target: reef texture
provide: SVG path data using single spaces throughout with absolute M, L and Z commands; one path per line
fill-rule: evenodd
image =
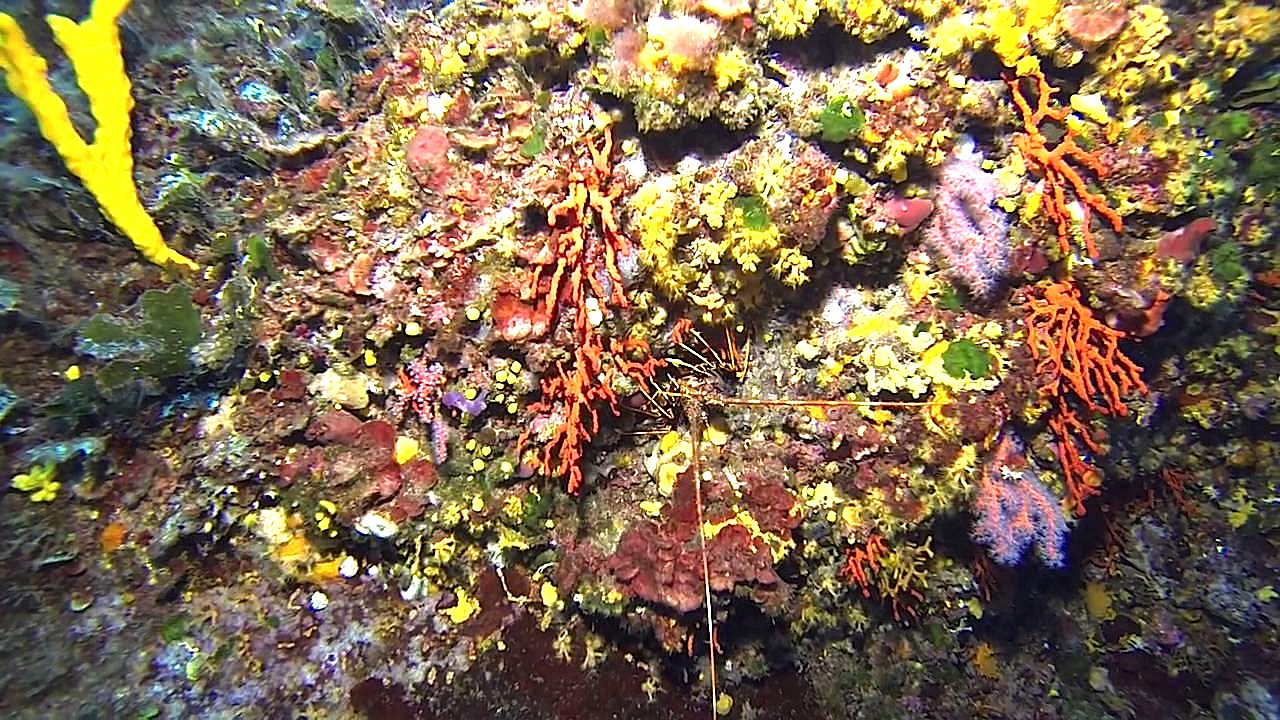
M 1267 3 L 1112 0 L 552 0 L 419 3 L 309 0 L 157 3 L 96 0 L 85 17 L 44 19 L 29 2 L 0 17 L 1 202 L 0 332 L 0 712 L 11 718 L 607 718 L 1275 718 L 1279 690 L 1280 203 L 1280 12 Z

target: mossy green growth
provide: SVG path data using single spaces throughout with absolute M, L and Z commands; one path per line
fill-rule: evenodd
M 1213 141 L 1227 145 L 1231 145 L 1246 137 L 1252 128 L 1252 121 L 1249 113 L 1242 111 L 1233 111 L 1216 115 L 1207 123 L 1206 132 Z
M 204 325 L 190 288 L 183 285 L 175 285 L 165 289 L 144 292 L 138 303 L 139 322 L 129 322 L 103 314 L 95 315 L 83 327 L 77 350 L 90 356 L 109 361 L 98 374 L 98 384 L 105 392 L 141 378 L 157 379 L 177 376 L 192 368 L 191 352 L 204 336 Z
M 964 290 L 953 285 L 947 285 L 941 289 L 937 298 L 936 303 L 938 308 L 954 312 L 962 312 L 968 299 L 968 295 Z
M 160 633 L 162 640 L 166 643 L 173 643 L 181 641 L 188 637 L 191 623 L 191 616 L 185 612 L 181 612 L 169 618 L 161 627 Z
M 749 230 L 758 232 L 768 229 L 771 223 L 767 207 L 763 199 L 757 195 L 736 196 L 731 203 L 742 211 L 743 225 Z
M 250 235 L 243 244 L 244 260 L 249 270 L 255 273 L 262 273 L 272 280 L 278 280 L 282 277 L 271 257 L 271 246 L 262 235 Z
M 958 379 L 964 379 L 966 375 L 975 379 L 984 379 L 990 376 L 992 364 L 992 358 L 989 351 L 972 340 L 964 338 L 950 342 L 942 354 L 943 366 L 945 371 L 952 377 Z
M 608 32 L 603 26 L 597 25 L 593 25 L 586 31 L 585 36 L 588 46 L 594 50 L 598 50 L 604 47 L 609 41 L 609 36 Z
M 1212 277 L 1217 281 L 1225 285 L 1230 285 L 1245 278 L 1247 272 L 1242 259 L 1239 245 L 1234 242 L 1228 242 L 1211 249 L 1208 254 Z
M 198 209 L 207 200 L 206 188 L 212 176 L 195 173 L 181 164 L 176 166 L 173 170 L 160 178 L 156 201 L 156 212 L 175 212 L 182 208 Z
M 332 18 L 348 23 L 356 23 L 360 18 L 360 8 L 355 0 L 326 0 L 317 4 L 318 9 L 324 12 Z
M 943 623 L 934 621 L 926 624 L 924 628 L 925 636 L 929 643 L 935 647 L 940 648 L 946 647 L 948 643 L 953 642 L 953 638 L 951 634 Z
M 1271 195 L 1280 190 L 1280 141 L 1271 136 L 1256 145 L 1250 153 L 1249 163 L 1246 172 L 1246 179 L 1248 183 L 1255 186 L 1258 193 L 1263 196 Z
M 865 124 L 865 115 L 861 109 L 846 97 L 841 96 L 830 101 L 821 113 L 819 120 L 822 130 L 822 139 L 829 142 L 843 142 L 861 132 Z
M 520 152 L 523 157 L 531 159 L 542 153 L 545 148 L 546 140 L 547 126 L 545 121 L 538 121 L 535 125 L 531 134 L 520 146 Z

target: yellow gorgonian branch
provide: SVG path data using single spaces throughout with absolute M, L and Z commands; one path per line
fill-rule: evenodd
M 130 239 L 148 260 L 160 265 L 196 270 L 197 264 L 167 246 L 157 226 L 140 201 L 132 175 L 130 114 L 133 102 L 123 60 L 116 22 L 130 0 L 94 0 L 88 19 L 78 23 L 66 17 L 50 14 L 46 19 L 56 41 L 67 55 L 96 123 L 92 144 L 86 142 L 75 128 L 64 100 L 54 92 L 48 78 L 47 61 L 31 46 L 19 24 L 7 13 L 0 13 L 0 64 L 11 92 L 30 108 L 44 137 L 56 148 L 68 168 L 96 199 L 105 216 Z

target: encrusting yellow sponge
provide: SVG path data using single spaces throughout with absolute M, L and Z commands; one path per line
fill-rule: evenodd
M 54 37 L 67 55 L 96 123 L 92 144 L 87 144 L 75 128 L 66 105 L 49 84 L 46 60 L 30 45 L 21 27 L 10 15 L 0 12 L 0 64 L 11 92 L 29 106 L 44 137 L 56 148 L 68 168 L 97 200 L 105 216 L 128 237 L 147 259 L 159 265 L 195 270 L 199 267 L 191 260 L 167 246 L 159 230 L 140 201 L 132 175 L 130 114 L 133 102 L 123 60 L 116 21 L 128 5 L 129 0 L 93 0 L 89 18 L 79 23 L 63 16 L 49 15 L 46 19 Z

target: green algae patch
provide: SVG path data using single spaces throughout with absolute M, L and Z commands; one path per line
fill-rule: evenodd
M 822 140 L 830 142 L 843 142 L 861 132 L 865 124 L 865 114 L 859 107 L 845 97 L 839 97 L 829 102 L 818 119 L 822 129 Z
M 992 357 L 988 350 L 970 339 L 962 338 L 950 343 L 942 355 L 944 370 L 952 377 L 958 379 L 964 379 L 966 375 L 975 379 L 984 379 L 990 376 L 992 365 Z
M 146 378 L 161 379 L 180 375 L 193 368 L 192 351 L 204 336 L 204 326 L 190 287 L 175 285 L 161 290 L 149 290 L 142 295 L 138 304 L 139 321 L 133 322 L 102 314 L 93 316 L 82 329 L 77 351 L 107 362 L 98 374 L 98 384 L 105 390 L 122 387 L 136 380 Z
M 732 200 L 733 205 L 742 211 L 743 225 L 749 230 L 757 232 L 766 230 L 770 227 L 771 223 L 767 207 L 763 199 L 757 195 L 738 196 Z

